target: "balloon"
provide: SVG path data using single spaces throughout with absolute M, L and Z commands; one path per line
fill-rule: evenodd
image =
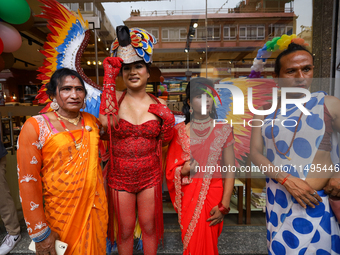
M 8 69 L 12 67 L 14 63 L 14 57 L 12 53 L 2 53 L 1 56 L 5 64 L 4 69 Z
M 163 83 L 164 81 L 164 77 L 162 76 L 160 76 L 160 82 Z
M 5 67 L 5 63 L 1 55 L 0 56 L 0 73 Z
M 163 93 L 165 90 L 166 89 L 162 86 L 160 86 L 160 91 Z
M 2 39 L 0 37 L 0 55 L 3 51 L 3 49 L 4 47 Z
M 17 25 L 14 25 L 12 24 L 13 27 L 19 31 L 27 31 L 31 29 L 33 27 L 34 23 L 34 17 L 32 12 L 29 18 L 25 23 Z
M 0 2 L 0 17 L 5 21 L 12 24 L 22 24 L 24 23 L 30 18 L 31 12 L 30 8 L 26 0 L 3 0 L 1 1 Z
M 19 33 L 15 28 L 8 24 L 3 22 L 0 22 L 0 37 L 2 40 L 4 46 L 3 48 L 3 52 L 7 52 L 7 53 L 16 51 L 17 50 L 21 47 L 22 41 L 21 35 Z

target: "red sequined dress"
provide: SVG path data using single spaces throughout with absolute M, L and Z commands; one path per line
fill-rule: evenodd
M 119 118 L 119 129 L 112 129 L 112 153 L 108 176 L 108 184 L 110 188 L 120 191 L 125 191 L 133 193 L 137 193 L 145 189 L 155 187 L 155 214 L 157 233 L 154 233 L 161 239 L 163 235 L 162 194 L 162 167 L 161 163 L 162 147 L 162 141 L 168 142 L 172 139 L 173 133 L 173 129 L 175 121 L 174 116 L 171 112 L 165 105 L 161 104 L 157 98 L 151 94 L 149 94 L 158 104 L 151 104 L 148 111 L 161 118 L 162 124 L 157 120 L 150 120 L 138 125 L 133 124 L 123 119 Z M 113 209 L 113 197 L 109 198 L 109 210 Z M 125 91 L 119 100 L 118 105 L 119 107 L 126 94 Z M 113 233 L 109 228 L 109 235 L 112 241 Z M 111 227 L 113 222 L 111 217 L 110 222 Z M 118 232 L 121 231 L 118 223 Z M 117 216 L 119 223 L 119 214 Z
M 144 189 L 153 187 L 160 183 L 162 176 L 160 156 L 160 144 L 158 139 L 161 129 L 161 123 L 157 120 L 150 120 L 138 125 L 133 124 L 123 119 L 119 119 L 119 130 L 113 130 L 112 145 L 113 156 L 112 161 L 112 165 L 108 175 L 108 184 L 111 188 L 136 193 Z M 125 96 L 125 92 L 117 104 L 120 105 Z M 159 105 L 160 103 L 157 98 L 155 99 Z

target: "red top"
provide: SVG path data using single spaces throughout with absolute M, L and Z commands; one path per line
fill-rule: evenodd
M 109 169 L 108 178 L 108 184 L 111 188 L 136 193 L 144 189 L 153 187 L 160 183 L 162 176 L 160 156 L 159 150 L 161 149 L 158 137 L 161 130 L 161 125 L 159 121 L 155 120 L 149 120 L 139 125 L 135 125 L 125 120 L 120 118 L 119 122 L 120 130 L 113 130 L 112 144 L 113 156 L 112 162 L 113 168 Z M 118 106 L 124 98 L 126 93 L 124 93 L 119 101 Z M 160 103 L 157 98 L 153 97 L 159 105 Z

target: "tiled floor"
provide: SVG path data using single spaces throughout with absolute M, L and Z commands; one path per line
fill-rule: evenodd
M 218 248 L 221 255 L 226 254 L 232 254 L 236 255 L 241 254 L 267 254 L 266 243 L 265 214 L 261 212 L 254 212 L 251 219 L 253 224 L 249 225 L 237 225 L 237 215 L 235 214 L 228 215 L 225 217 L 223 231 L 219 238 Z M 164 247 L 160 247 L 157 254 L 163 254 L 172 255 L 182 254 L 182 248 L 181 235 L 177 220 L 177 214 L 164 214 L 164 225 L 165 229 L 164 238 Z M 27 249 L 31 241 L 27 233 L 23 219 L 21 222 L 22 228 L 22 239 L 15 249 L 9 254 L 34 254 Z M 0 226 L 0 239 L 2 240 L 6 233 L 4 226 L 1 221 Z M 143 254 L 140 252 L 135 250 L 134 254 Z M 118 254 L 116 251 L 111 254 Z M 23 214 L 20 212 L 19 217 Z

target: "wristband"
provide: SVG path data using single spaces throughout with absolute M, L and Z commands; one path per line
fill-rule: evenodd
M 230 210 L 230 207 L 227 208 L 225 207 L 224 206 L 221 202 L 218 204 L 218 208 L 220 212 L 224 215 L 228 214 Z
M 283 180 L 281 184 L 282 185 L 286 182 L 288 178 L 291 174 L 288 174 Z
M 44 233 L 37 237 L 31 239 L 35 242 L 41 242 L 45 240 L 51 233 L 51 230 L 48 226 L 47 229 Z

